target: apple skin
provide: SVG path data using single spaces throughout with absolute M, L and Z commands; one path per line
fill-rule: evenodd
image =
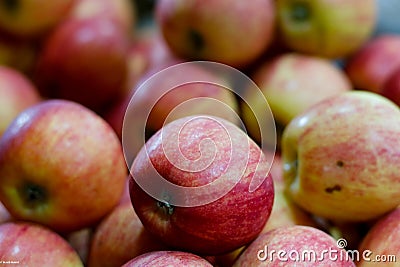
M 162 250 L 167 248 L 145 230 L 141 222 L 133 209 L 132 205 L 130 201 L 119 204 L 109 215 L 106 216 L 96 228 L 93 234 L 90 249 L 87 267 L 105 267 L 120 266 L 133 258 L 145 253 L 152 251 Z
M 324 99 L 352 89 L 351 83 L 343 71 L 336 67 L 329 61 L 322 58 L 295 53 L 285 53 L 276 57 L 261 64 L 252 75 L 253 80 L 261 90 L 267 100 L 276 121 L 276 122 L 284 127 L 295 117 L 314 104 Z M 247 105 L 242 105 L 243 112 L 242 117 L 251 135 L 258 141 L 260 136 L 257 133 L 258 129 L 258 125 L 251 111 Z M 249 93 L 245 93 L 250 105 L 254 111 L 259 112 L 262 107 L 259 103 L 261 102 L 258 96 L 254 94 L 254 91 L 249 91 Z
M 297 117 L 285 128 L 282 139 L 282 158 L 284 166 L 284 175 L 286 190 L 295 203 L 314 215 L 335 221 L 346 222 L 361 222 L 377 218 L 400 204 L 400 176 L 398 170 L 400 162 L 400 141 L 397 137 L 400 133 L 400 110 L 394 103 L 376 93 L 364 91 L 350 91 L 322 101 Z
M 278 31 L 284 45 L 294 51 L 307 54 L 329 58 L 339 58 L 346 57 L 358 50 L 372 35 L 377 19 L 377 9 L 375 0 L 322 0 L 318 1 L 288 0 L 276 0 L 277 18 L 277 23 Z
M 391 211 L 376 222 L 375 222 L 362 241 L 360 245 L 358 250 L 361 252 L 369 250 L 373 253 L 366 256 L 373 261 L 369 261 L 368 259 L 362 258 L 361 259 L 357 266 L 363 267 L 365 266 L 398 266 L 398 263 L 394 262 L 389 262 L 389 257 L 387 262 L 382 262 L 380 264 L 374 260 L 377 255 L 384 256 L 395 255 L 396 259 L 399 259 L 400 255 L 400 226 L 399 222 L 400 218 L 400 207 L 398 207 Z
M 41 225 L 32 223 L 17 221 L 19 222 L 9 222 L 0 225 L 0 256 L 2 263 L 6 263 L 8 261 L 14 261 L 20 266 L 40 266 L 47 267 L 54 266 L 77 267 L 84 266 L 75 250 L 69 245 L 67 241 L 58 234 L 47 228 Z
M 354 88 L 378 93 L 382 90 L 382 86 L 394 70 L 400 66 L 400 55 L 398 52 L 400 48 L 400 36 L 392 34 L 386 34 L 375 37 L 368 42 L 359 50 L 348 59 L 345 67 L 345 71 L 352 83 Z
M 121 267 L 151 266 L 156 267 L 172 266 L 181 267 L 187 266 L 206 267 L 212 267 L 211 263 L 197 255 L 191 253 L 178 251 L 156 251 L 143 254 L 132 259 Z
M 56 0 L 52 1 L 40 0 L 20 0 L 18 1 L 2 1 L 0 7 L 0 28 L 9 33 L 20 37 L 29 38 L 38 37 L 54 28 L 66 17 L 72 6 L 75 0 Z
M 112 20 L 98 17 L 81 20 L 67 20 L 54 31 L 46 40 L 40 53 L 34 75 L 34 81 L 43 96 L 50 98 L 59 98 L 74 101 L 96 111 L 100 110 L 121 94 L 127 75 L 127 63 L 126 58 L 128 46 L 128 38 Z
M 243 132 L 236 126 L 221 118 L 208 116 L 189 116 L 174 121 L 166 125 L 148 140 L 133 162 L 131 170 L 130 191 L 131 200 L 134 208 L 145 228 L 168 246 L 202 255 L 212 256 L 232 251 L 252 241 L 259 234 L 269 217 L 272 207 L 274 195 L 273 184 L 266 159 L 260 148 Z M 153 167 L 166 180 L 179 186 L 188 187 L 198 187 L 209 184 L 214 181 L 218 183 L 215 188 L 209 188 L 208 195 L 203 192 L 191 194 L 191 198 L 194 202 L 199 199 L 216 198 L 206 204 L 182 205 L 171 205 L 169 201 L 160 201 L 152 197 L 138 185 L 138 181 L 151 183 L 149 171 Z M 204 146 L 204 151 L 199 151 L 199 144 L 211 140 L 215 146 L 215 157 L 207 168 L 194 173 L 180 168 L 192 161 L 191 168 L 202 167 L 209 160 L 208 155 L 210 151 Z M 184 151 L 188 161 L 181 161 L 180 154 L 175 152 L 178 132 L 180 145 L 178 149 Z M 173 192 L 166 190 L 164 194 L 166 198 L 179 199 L 181 191 Z M 227 189 L 234 176 L 238 176 L 238 181 L 229 192 L 221 196 Z M 251 192 L 249 187 L 253 179 L 259 180 L 261 185 Z M 239 155 L 239 159 L 232 158 L 231 153 Z M 203 156 L 195 161 L 190 160 L 199 157 L 199 152 Z M 239 162 L 247 156 L 246 162 Z M 230 140 L 235 143 L 230 148 Z M 240 170 L 242 163 L 244 170 Z M 159 190 L 164 191 L 164 187 Z
M 7 66 L 0 66 L 0 118 L 1 116 L 0 125 L 0 138 L 10 124 L 17 116 L 21 112 L 25 109 L 38 103 L 42 100 L 37 89 L 28 77 L 24 74 L 17 70 Z
M 11 214 L 8 211 L 0 201 L 0 225 L 4 223 L 12 220 Z
M 338 248 L 336 241 L 333 237 L 315 227 L 295 225 L 297 226 L 280 227 L 262 234 L 245 249 L 233 266 L 233 267 L 248 266 L 285 266 L 314 267 L 318 266 L 323 267 L 328 266 L 335 267 L 356 266 L 353 261 L 345 256 L 347 252 L 343 249 Z M 311 251 L 316 253 L 316 261 L 306 258 L 302 262 L 301 257 L 303 251 Z M 293 259 L 296 255 L 290 251 L 296 251 L 300 256 L 300 262 Z M 324 250 L 329 251 L 337 251 L 330 256 L 328 253 L 324 254 Z M 272 249 L 276 252 L 270 258 Z M 281 250 L 286 254 L 278 256 Z M 258 260 L 259 255 L 261 259 L 265 258 L 265 260 Z M 336 254 L 337 260 L 333 260 Z
M 22 111 L 7 129 L 0 141 L 0 199 L 13 217 L 18 219 L 36 222 L 47 226 L 58 232 L 67 233 L 91 226 L 96 223 L 116 206 L 120 199 L 125 185 L 127 169 L 122 150 L 121 144 L 111 127 L 101 118 L 93 112 L 83 106 L 73 102 L 64 100 L 47 100 Z
M 395 103 L 399 106 L 400 106 L 400 64 L 399 67 L 391 73 L 383 84 L 380 94 L 386 97 Z
M 274 35 L 275 17 L 275 2 L 272 0 L 255 0 L 245 3 L 239 0 L 235 0 L 209 1 L 206 3 L 200 0 L 189 1 L 171 0 L 162 0 L 156 2 L 155 13 L 156 20 L 161 30 L 166 41 L 173 52 L 183 58 L 214 61 L 224 63 L 236 67 L 243 67 L 249 64 L 256 59 L 265 51 L 272 41 Z

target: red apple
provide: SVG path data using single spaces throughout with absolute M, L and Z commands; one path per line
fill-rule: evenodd
M 31 106 L 40 102 L 41 98 L 36 88 L 29 78 L 24 74 L 10 67 L 4 66 L 0 66 L 0 137 L 1 137 L 7 128 L 10 124 L 17 116 L 21 112 L 25 109 Z
M 400 64 L 399 64 L 398 68 L 391 73 L 383 84 L 380 93 L 381 94 L 389 99 L 395 103 L 399 106 L 400 106 Z
M 400 49 L 400 35 L 381 35 L 374 38 L 367 43 L 351 57 L 348 60 L 345 66 L 345 70 L 352 83 L 355 88 L 379 93 L 382 89 L 383 84 L 394 70 L 400 66 L 400 55 L 398 52 Z
M 44 0 L 14 0 L 10 1 L 1 1 L 0 8 L 0 28 L 14 35 L 24 37 L 36 37 L 54 28 L 66 17 L 72 6 L 75 0 L 54 0 L 50 1 Z
M 200 0 L 189 1 L 169 0 L 156 1 L 156 20 L 160 27 L 166 41 L 173 52 L 184 58 L 205 60 L 221 62 L 236 67 L 242 67 L 251 63 L 265 51 L 272 41 L 274 35 L 275 17 L 275 1 L 271 0 L 256 0 L 245 2 L 238 0 L 230 0 L 210 1 L 206 3 Z
M 47 228 L 42 225 L 24 222 L 8 222 L 0 225 L 0 262 L 5 265 L 26 266 L 39 266 L 46 267 L 63 266 L 67 267 L 72 266 L 77 267 L 84 266 L 75 250 L 70 246 L 66 240 L 56 233 Z
M 122 265 L 131 259 L 147 252 L 167 249 L 161 243 L 147 232 L 136 214 L 130 202 L 125 202 L 116 207 L 108 216 L 104 218 L 96 228 L 93 234 L 88 261 L 88 267 L 105 267 L 120 266 Z
M 353 259 L 347 253 L 345 249 L 338 246 L 337 242 L 333 237 L 322 231 L 313 227 L 295 225 L 297 226 L 280 227 L 260 235 L 257 239 L 250 244 L 239 257 L 233 266 L 235 267 L 244 266 L 283 266 L 314 267 L 318 266 L 323 267 L 327 266 L 336 267 L 355 266 Z
M 156 267 L 172 266 L 181 267 L 187 266 L 206 267 L 212 267 L 211 263 L 197 255 L 191 253 L 178 251 L 156 251 L 154 252 L 150 252 L 139 256 L 131 260 L 122 266 L 123 267 L 149 266 Z
M 363 256 L 357 266 L 363 267 L 366 266 L 399 266 L 396 262 L 400 257 L 400 207 L 398 207 L 387 214 L 376 222 L 368 232 L 362 241 L 358 249 Z
M 48 100 L 24 110 L 11 124 L 0 140 L 0 199 L 14 218 L 38 222 L 60 232 L 71 232 L 93 225 L 114 208 L 119 201 L 125 185 L 127 170 L 120 142 L 112 129 L 106 122 L 93 112 L 79 104 L 64 100 Z
M 75 101 L 97 111 L 101 109 L 122 93 L 127 73 L 127 64 L 126 59 L 128 43 L 127 36 L 112 20 L 95 17 L 90 19 L 80 20 L 67 20 L 54 31 L 46 41 L 39 56 L 34 78 L 38 88 L 44 96 L 52 98 L 60 98 Z
M 278 34 L 282 39 L 283 44 L 294 51 L 307 54 L 329 58 L 341 58 L 346 57 L 355 52 L 371 37 L 377 20 L 377 9 L 375 0 L 319 0 L 315 1 L 293 0 L 276 0 Z
M 180 118 L 166 125 L 148 140 L 133 162 L 131 169 L 130 196 L 135 210 L 146 229 L 166 244 L 172 247 L 204 255 L 214 255 L 230 252 L 252 241 L 259 234 L 269 217 L 272 207 L 274 193 L 272 180 L 269 174 L 269 163 L 261 150 L 246 134 L 233 124 L 221 118 L 202 115 Z

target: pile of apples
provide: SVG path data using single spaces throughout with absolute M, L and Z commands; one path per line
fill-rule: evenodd
M 13 264 L 17 266 L 87 266 L 91 267 L 148 266 L 361 266 L 397 266 L 400 257 L 400 26 L 387 27 L 398 2 L 386 0 L 212 0 L 159 0 L 155 1 L 109 0 L 13 0 L 0 2 L 0 264 Z M 304 251 L 313 252 L 316 259 L 299 258 Z

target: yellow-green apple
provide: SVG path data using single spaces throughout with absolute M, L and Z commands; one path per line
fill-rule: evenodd
M 377 218 L 400 204 L 400 176 L 398 169 L 400 162 L 400 141 L 398 137 L 400 133 L 400 111 L 397 105 L 386 98 L 375 93 L 359 90 L 344 93 L 319 102 L 291 121 L 285 129 L 282 138 L 282 158 L 284 166 L 284 172 L 285 186 L 290 197 L 300 206 L 311 213 L 334 221 L 355 222 L 361 222 Z
M 27 76 L 19 71 L 10 67 L 6 66 L 0 66 L 0 136 L 1 137 L 6 129 L 9 125 L 17 116 L 21 112 L 25 109 L 40 102 L 41 98 L 38 91 L 35 86 Z
M 175 266 L 185 266 L 208 267 L 212 267 L 211 263 L 199 256 L 195 254 L 187 252 L 179 251 L 171 251 L 161 250 L 159 251 L 149 252 L 136 257 L 125 263 L 122 267 L 150 266 L 154 267 Z
M 345 71 L 352 83 L 354 88 L 359 89 L 366 90 L 379 93 L 382 89 L 383 84 L 393 71 L 400 66 L 400 55 L 398 52 L 400 48 L 400 36 L 391 34 L 393 35 L 384 35 L 378 36 L 372 39 L 361 48 L 348 59 L 345 65 Z
M 34 80 L 38 88 L 43 95 L 50 98 L 60 98 L 75 101 L 96 111 L 100 110 L 118 96 L 123 89 L 127 73 L 127 65 L 126 58 L 128 46 L 128 39 L 126 34 L 110 19 L 99 17 L 95 17 L 82 20 L 70 19 L 61 24 L 46 40 L 39 56 L 34 76 Z
M 100 117 L 92 111 L 77 103 L 65 100 L 46 100 L 22 111 L 7 129 L 0 140 L 0 199 L 13 217 L 17 219 L 32 221 L 46 225 L 55 230 L 63 233 L 75 231 L 93 225 L 113 209 L 119 201 L 125 185 L 127 170 L 120 141 L 110 126 Z
M 75 3 L 70 12 L 67 18 L 81 19 L 85 19 L 95 17 L 109 18 L 113 20 L 123 29 L 126 34 L 133 34 L 136 27 L 136 6 L 134 2 L 129 0 L 115 0 L 111 1 L 107 0 L 75 0 Z
M 277 18 L 277 23 L 278 31 L 284 45 L 297 52 L 330 58 L 339 58 L 346 57 L 358 50 L 372 35 L 376 22 L 377 11 L 376 0 L 276 0 Z
M 360 261 L 357 266 L 361 267 L 368 266 L 391 266 L 393 267 L 398 266 L 398 260 L 400 257 L 400 246 L 399 242 L 400 238 L 400 207 L 397 208 L 391 211 L 383 217 L 373 224 L 372 228 L 369 230 L 359 246 L 358 250 L 362 255 L 364 257 L 360 257 Z
M 142 224 L 129 201 L 120 204 L 108 215 L 100 223 L 95 230 L 92 238 L 87 266 L 92 267 L 120 266 L 122 265 L 131 259 L 147 252 L 160 250 L 168 248 L 148 233 L 144 228 Z
M 248 2 L 244 2 L 240 0 L 233 0 L 211 1 L 206 3 L 200 0 L 185 1 L 177 0 L 162 0 L 156 2 L 155 13 L 156 20 L 160 27 L 164 37 L 171 50 L 178 55 L 184 58 L 200 60 L 209 60 L 224 63 L 236 67 L 243 67 L 251 63 L 261 55 L 269 46 L 274 36 L 275 22 L 275 1 L 271 0 L 255 0 Z
M 56 266 L 63 267 L 83 267 L 83 264 L 75 250 L 71 247 L 65 239 L 55 232 L 39 224 L 18 221 L 16 222 L 9 222 L 0 225 L 0 262 L 5 265 L 26 266 L 35 266 L 52 267 Z
M 323 58 L 295 53 L 285 53 L 261 64 L 252 76 L 253 80 L 261 90 L 267 100 L 275 119 L 276 123 L 285 126 L 296 116 L 314 104 L 324 99 L 352 89 L 351 83 L 344 72 L 329 61 Z M 260 138 L 256 135 L 257 123 L 254 116 L 251 116 L 251 111 L 246 104 L 243 108 L 243 119 L 246 124 L 251 135 L 257 140 Z M 262 100 L 256 95 L 254 91 L 248 91 L 246 96 L 249 100 L 253 111 L 258 109 L 263 108 L 260 104 Z
M 400 106 L 400 64 L 399 67 L 391 73 L 383 84 L 380 93 L 381 94 L 389 99 L 395 103 L 399 106 Z
M 149 139 L 137 155 L 130 169 L 130 195 L 133 206 L 138 216 L 147 230 L 170 247 L 209 256 L 226 253 L 242 247 L 256 238 L 268 220 L 272 207 L 274 195 L 273 183 L 269 174 L 270 162 L 258 146 L 237 126 L 221 118 L 205 115 L 196 115 L 174 120 L 163 127 Z
M 305 267 L 318 266 L 323 267 L 327 266 L 336 267 L 354 267 L 355 264 L 351 257 L 347 255 L 346 250 L 337 245 L 337 241 L 333 237 L 319 229 L 308 226 L 294 225 L 296 226 L 279 227 L 258 236 L 257 239 L 250 244 L 239 257 L 233 266 L 235 267 L 246 266 L 294 266 Z
M 11 34 L 22 37 L 38 37 L 56 27 L 68 14 L 75 0 L 55 0 L 51 1 L 41 0 L 12 0 L 10 1 L 1 1 L 0 8 L 0 28 Z

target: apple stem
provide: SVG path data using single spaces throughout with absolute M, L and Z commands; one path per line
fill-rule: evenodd
M 174 208 L 174 207 L 167 202 L 165 201 L 158 201 L 157 203 L 158 207 L 162 208 L 166 213 L 166 214 L 171 215 L 173 214 Z
M 22 189 L 23 192 L 22 193 L 25 197 L 24 199 L 27 204 L 33 207 L 37 204 L 39 203 L 43 203 L 44 202 L 46 198 L 46 194 L 45 190 L 41 187 L 37 185 L 33 184 L 27 184 L 29 185 L 25 185 Z
M 292 11 L 291 16 L 293 20 L 300 22 L 308 20 L 310 16 L 311 11 L 309 6 L 307 3 L 301 2 L 296 2 L 292 4 Z

